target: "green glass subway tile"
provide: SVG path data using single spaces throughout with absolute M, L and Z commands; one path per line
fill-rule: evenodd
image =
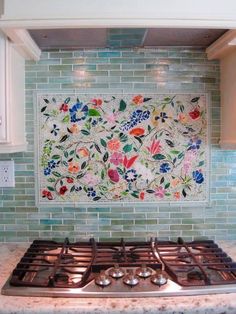
M 148 231 L 152 231 L 157 232 L 161 230 L 170 230 L 170 226 L 168 225 L 154 224 L 156 225 L 147 225 L 147 229 Z
M 73 56 L 73 52 L 50 52 L 49 54 L 49 58 L 62 58 L 60 59 L 68 58 L 72 58 Z
M 87 208 L 87 212 L 91 212 L 102 213 L 100 214 L 104 213 L 108 213 L 112 210 L 108 207 L 106 207 L 102 208 L 104 207 L 100 207 L 98 208 Z
M 134 212 L 134 208 L 130 207 L 112 207 L 111 210 L 112 213 L 117 212 L 123 212 L 127 213 L 130 212 Z
M 86 60 L 86 63 L 89 64 L 94 64 L 107 63 L 105 64 L 109 63 L 109 59 L 107 58 L 91 58 L 89 56 Z
M 39 238 L 39 232 L 37 231 L 17 231 L 16 233 L 18 237 L 23 237 L 25 236 L 30 237 Z
M 48 78 L 46 77 L 47 78 L 43 77 L 34 77 L 36 78 L 29 77 L 31 78 L 27 78 L 26 77 L 25 82 L 28 86 L 29 84 L 42 83 L 46 83 L 48 82 Z
M 119 219 L 122 219 L 122 213 L 99 213 L 99 218 L 106 218 L 117 219 L 115 218 Z
M 125 88 L 130 90 L 131 88 L 132 90 L 133 85 L 130 83 L 110 83 L 109 86 L 110 88 L 114 89 L 116 88 L 121 89 Z
M 188 224 L 182 225 L 177 225 L 174 224 L 170 225 L 170 230 L 192 230 L 193 226 L 191 225 L 186 225 Z
M 74 65 L 73 67 L 73 71 L 75 71 L 75 72 L 72 73 L 79 75 L 80 73 L 76 71 L 95 71 L 100 69 L 98 67 L 97 65 L 93 65 L 89 64 L 91 65 L 83 64 L 79 64 L 81 65 Z M 84 73 L 86 76 L 86 72 Z
M 15 200 L 34 200 L 35 198 L 35 196 L 29 195 L 15 195 Z
M 33 78 L 37 76 L 37 72 L 25 72 L 25 77 L 26 79 Z
M 172 219 L 164 218 L 160 218 L 159 221 L 160 224 L 167 224 L 171 225 L 172 224 L 181 224 L 181 219 L 179 218 L 170 218 Z
M 131 75 L 131 71 L 110 71 L 110 76 L 122 76 L 122 77 L 126 76 L 130 76 Z
M 62 224 L 62 219 L 40 219 L 40 223 L 43 224 L 51 225 Z
M 193 229 L 196 230 L 203 230 L 212 229 L 216 229 L 216 224 L 208 224 L 204 223 L 206 224 L 197 224 L 193 225 Z
M 16 208 L 12 207 L 0 207 L 0 213 L 11 212 L 15 212 L 16 210 Z
M 183 218 L 181 219 L 188 218 L 192 218 L 192 213 L 186 212 L 188 213 L 181 212 L 177 212 L 179 213 L 170 213 L 170 218 Z
M 146 217 L 146 215 L 141 213 L 122 213 L 122 218 L 125 219 L 145 219 Z
M 93 237 L 96 239 L 99 239 L 101 242 L 100 238 L 106 238 L 110 237 L 110 232 L 98 231 L 100 232 L 92 232 L 91 234 L 87 235 L 87 239 Z
M 9 224 L 5 225 L 5 230 L 8 231 L 23 231 L 28 229 L 28 225 L 20 224 L 16 225 L 18 224 Z
M 123 230 L 123 226 L 121 225 L 111 225 L 113 226 L 109 225 L 99 225 L 99 231 L 111 231 L 109 232 L 114 231 L 121 231 Z
M 26 72 L 31 71 L 35 72 L 37 71 L 44 72 L 48 72 L 46 71 L 50 70 L 48 66 L 46 65 L 29 65 L 27 66 L 26 64 L 25 69 Z
M 0 231 L 0 237 L 16 237 L 16 231 Z
M 98 218 L 98 213 L 94 213 L 93 212 L 89 213 L 75 213 L 75 218 L 78 219 L 91 219 Z
M 49 67 L 49 71 L 72 71 L 72 65 L 50 65 Z
M 115 64 L 113 63 L 118 64 L 130 63 L 131 61 L 131 59 L 129 58 L 111 58 L 110 60 L 111 64 Z
M 38 71 L 40 72 L 35 72 L 37 73 L 37 77 L 39 78 L 41 77 L 45 78 L 54 77 L 59 77 L 60 75 L 60 71 L 50 71 L 46 72 L 42 71 L 44 72 Z
M 121 77 L 121 82 L 144 82 L 144 77 Z
M 135 219 L 135 222 L 133 222 L 137 225 L 141 225 L 139 224 L 146 225 L 153 224 L 157 224 L 157 219 L 144 219 L 146 220 L 142 219 Z
M 147 89 L 151 89 L 155 90 L 157 87 L 157 85 L 153 83 L 134 83 L 134 88 L 137 89 L 145 90 Z
M 78 212 L 76 213 L 81 212 L 86 212 L 86 208 L 80 207 L 64 207 L 63 210 L 65 212 Z
M 13 206 L 17 207 L 21 207 L 26 205 L 25 202 L 26 201 L 3 201 L 3 208 L 4 206 L 7 207 Z M 17 209 L 16 210 L 17 212 Z
M 121 56 L 121 52 L 119 51 L 105 51 L 101 52 L 98 52 L 98 57 L 104 58 L 105 56 L 106 58 L 109 57 L 107 58 L 119 57 Z
M 105 77 L 101 77 L 97 76 L 96 78 L 96 82 L 99 83 L 120 83 L 121 78 L 119 77 L 112 76 L 114 77 L 109 76 Z
M 143 231 L 147 230 L 147 226 L 145 225 L 124 225 L 123 228 L 124 231 Z
M 68 58 L 70 59 L 63 58 L 62 60 L 62 64 L 76 65 L 79 64 L 85 64 L 85 58 L 81 57 L 77 58 Z
M 75 226 L 75 230 L 81 231 L 85 231 L 89 232 L 98 231 L 98 225 L 88 225 L 82 224 L 84 225 L 77 225 Z
M 4 225 L 11 224 L 15 224 L 15 220 L 12 216 L 12 219 L 1 219 L 0 224 Z
M 29 219 L 49 219 L 51 215 L 50 213 L 28 213 L 28 215 L 27 215 Z
M 30 84 L 25 84 L 25 89 L 32 90 L 32 89 L 36 89 L 36 84 L 28 83 Z
M 53 224 L 52 229 L 52 231 L 69 231 L 67 232 L 71 231 L 74 231 L 74 226 L 68 225 L 54 226 Z
M 73 82 L 73 78 L 71 77 L 51 77 L 53 78 L 49 78 L 49 84 L 54 83 L 52 84 L 57 83 L 71 83 Z
M 61 63 L 61 61 L 58 57 L 58 59 L 46 59 L 40 60 L 36 63 L 39 65 L 57 65 Z
M 0 200 L 14 200 L 14 196 L 5 194 L 4 195 L 0 195 Z M 3 190 L 4 192 L 4 189 Z
M 169 216 L 170 218 L 169 213 L 162 213 L 156 212 L 158 213 L 147 213 L 146 215 L 147 219 L 158 218 L 169 218 Z
M 102 71 L 89 71 L 87 72 L 89 76 L 95 76 L 93 77 L 102 76 L 108 76 L 109 72 L 104 70 Z
M 139 70 L 145 70 L 145 64 L 137 64 L 130 63 L 126 64 L 121 64 L 121 69 L 124 70 L 128 70 L 132 71 Z
M 204 224 L 204 219 L 182 219 L 182 224 L 185 224 L 183 225 L 188 224 Z
M 57 213 L 51 213 L 51 217 L 54 218 L 70 219 L 74 219 L 74 213 L 70 213 L 60 212 L 61 213 L 55 212 Z
M 120 65 L 118 64 L 98 64 L 97 66 L 97 70 L 100 71 L 116 70 L 120 70 Z
M 52 90 L 56 90 L 60 89 L 61 85 L 59 84 L 53 83 L 43 84 L 39 83 L 38 85 L 37 83 L 37 89 L 42 90 L 46 89 L 47 90 L 51 89 Z
M 100 218 L 99 220 L 95 220 L 94 223 L 96 223 L 100 225 L 100 226 L 105 225 L 111 225 L 111 219 L 105 218 Z M 91 224 L 89 223 L 93 222 L 91 220 L 87 220 L 87 223 Z
M 31 231 L 35 231 L 33 230 L 37 231 L 46 230 L 51 230 L 51 226 L 50 225 L 34 224 L 29 224 L 29 230 Z
M 96 50 L 92 51 L 90 51 L 86 49 L 87 50 L 79 51 L 74 51 L 73 54 L 74 57 L 85 57 L 96 58 L 98 53 Z
M 71 219 L 63 219 L 63 224 L 69 225 L 73 225 L 86 223 L 86 220 L 82 220 L 81 218 L 81 220 Z
M 112 225 L 130 225 L 134 224 L 134 220 L 130 219 L 131 220 L 117 219 L 112 219 L 111 222 Z
M 157 213 L 159 209 L 154 207 L 151 208 L 151 209 L 147 207 L 143 207 L 142 203 L 140 207 L 139 208 L 136 204 L 135 211 L 137 213 L 145 213 L 146 215 L 151 212 L 155 211 L 156 212 L 157 210 Z
M 113 231 L 115 232 L 111 232 L 111 236 L 116 238 L 120 238 L 133 237 L 133 233 L 131 232 L 123 231 L 125 232 L 119 232 Z

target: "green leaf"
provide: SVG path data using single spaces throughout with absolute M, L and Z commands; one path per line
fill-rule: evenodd
M 178 160 L 179 159 L 183 158 L 184 154 L 182 151 L 178 156 Z
M 61 158 L 60 155 L 54 155 L 53 154 L 52 159 L 57 160 Z
M 68 123 L 70 121 L 70 117 L 71 116 L 67 115 L 63 118 L 62 122 L 64 123 Z
M 95 142 L 95 145 L 94 145 L 97 151 L 101 154 L 102 153 L 100 148 Z
M 88 114 L 88 116 L 101 116 L 100 112 L 95 109 L 89 109 Z
M 97 201 L 102 198 L 99 196 L 97 196 L 93 198 L 93 201 Z
M 86 166 L 86 162 L 84 161 L 81 166 L 81 170 L 83 170 Z
M 69 136 L 70 135 L 66 135 L 62 136 L 62 137 L 59 142 L 61 143 L 67 140 Z
M 200 167 L 204 165 L 204 161 L 200 161 L 198 165 L 198 167 Z
M 107 146 L 106 141 L 104 139 L 100 139 L 100 142 L 102 146 L 106 148 Z
M 131 151 L 133 146 L 132 144 L 127 144 L 123 147 L 123 151 L 126 153 Z
M 186 192 L 183 188 L 182 193 L 182 194 L 185 198 L 187 196 Z
M 143 143 L 140 137 L 134 136 L 134 137 L 141 145 Z
M 86 135 L 90 135 L 90 132 L 86 130 L 81 130 L 81 132 L 82 134 L 88 136 Z
M 49 182 L 51 182 L 51 183 L 56 181 L 56 179 L 54 178 L 50 178 L 46 180 Z
M 198 102 L 198 101 L 200 98 L 201 97 L 196 97 L 192 99 L 191 102 L 193 103 Z
M 151 194 L 155 193 L 155 191 L 150 189 L 149 189 L 147 190 L 146 191 L 146 192 Z
M 70 102 L 70 97 L 69 97 L 65 99 L 64 103 L 67 104 Z
M 109 156 L 108 152 L 106 152 L 103 157 L 103 161 L 106 162 L 107 161 Z
M 177 155 L 181 152 L 180 151 L 174 150 L 173 150 L 169 152 L 172 154 Z
M 64 154 L 65 158 L 68 158 L 69 154 L 68 151 L 64 151 Z
M 48 104 L 50 103 L 48 99 L 44 99 L 45 103 Z
M 160 154 L 156 154 L 152 156 L 154 158 L 152 159 L 158 160 L 162 160 L 166 158 L 164 155 Z
M 170 185 L 170 184 L 171 183 L 166 183 L 165 187 L 163 188 L 168 189 Z
M 101 174 L 101 179 L 103 180 L 105 178 L 105 174 L 104 169 L 102 169 Z
M 160 184 L 164 183 L 164 179 L 165 180 L 163 176 L 160 181 Z
M 47 189 L 50 191 L 55 191 L 55 189 L 53 187 L 49 186 L 47 186 Z
M 121 168 L 117 167 L 117 170 L 120 175 L 123 175 L 124 173 L 124 172 Z
M 151 133 L 152 128 L 150 127 L 152 126 L 148 125 L 148 132 Z
M 119 111 L 124 111 L 125 110 L 127 106 L 126 102 L 122 99 L 120 102 Z
M 59 172 L 53 171 L 52 174 L 57 177 L 61 177 L 61 174 Z
M 47 106 L 45 106 L 41 108 L 41 112 L 44 112 L 46 110 Z
M 132 196 L 136 198 L 139 198 L 139 192 L 137 191 L 135 191 L 131 193 Z

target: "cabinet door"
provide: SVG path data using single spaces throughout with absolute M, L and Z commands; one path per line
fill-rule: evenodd
M 6 90 L 7 86 L 6 85 L 6 71 L 7 71 L 6 67 L 7 61 L 6 63 L 7 53 L 7 44 L 5 36 L 0 33 L 0 143 L 5 143 L 8 141 L 7 122 L 7 110 L 6 101 L 7 103 Z

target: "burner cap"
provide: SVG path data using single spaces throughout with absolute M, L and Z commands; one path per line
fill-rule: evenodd
M 109 275 L 114 278 L 116 279 L 120 278 L 124 276 L 124 272 L 122 268 L 120 268 L 118 264 L 115 264 L 114 267 L 109 270 Z
M 100 286 L 103 287 L 105 287 L 111 284 L 111 278 L 110 280 L 109 276 L 106 275 L 104 270 L 102 270 L 95 280 L 95 283 Z
M 136 270 L 136 274 L 140 277 L 145 278 L 149 278 L 147 277 L 151 276 L 152 272 L 152 269 L 148 267 L 144 264 L 141 264 L 143 265 Z
M 126 271 L 129 273 L 124 277 L 123 282 L 127 285 L 132 286 L 130 287 L 135 286 L 139 283 L 139 280 L 138 276 L 134 275 L 134 273 L 132 269 Z
M 54 276 L 54 278 L 55 282 L 64 283 L 68 283 L 69 281 L 69 276 L 65 273 L 56 273 Z

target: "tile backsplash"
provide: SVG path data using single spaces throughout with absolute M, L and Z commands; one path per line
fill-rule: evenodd
M 30 241 L 36 238 L 49 239 L 61 239 L 67 236 L 72 240 L 93 237 L 101 240 L 112 238 L 146 239 L 152 236 L 157 236 L 162 239 L 174 239 L 180 235 L 187 240 L 195 238 L 227 239 L 236 239 L 236 152 L 219 150 L 218 144 L 220 129 L 220 101 L 219 78 L 219 61 L 208 61 L 203 49 L 177 48 L 161 48 L 159 49 L 143 49 L 55 51 L 43 52 L 41 58 L 38 62 L 26 61 L 26 106 L 25 110 L 26 120 L 27 137 L 29 144 L 27 152 L 4 155 L 0 155 L 0 160 L 14 159 L 15 163 L 16 187 L 0 189 L 0 242 L 25 241 Z M 206 207 L 196 205 L 187 207 L 177 206 L 149 206 L 99 207 L 35 207 L 34 150 L 34 92 L 81 93 L 91 92 L 132 93 L 147 92 L 151 93 L 196 92 L 206 92 L 211 94 L 211 143 L 210 204 Z

